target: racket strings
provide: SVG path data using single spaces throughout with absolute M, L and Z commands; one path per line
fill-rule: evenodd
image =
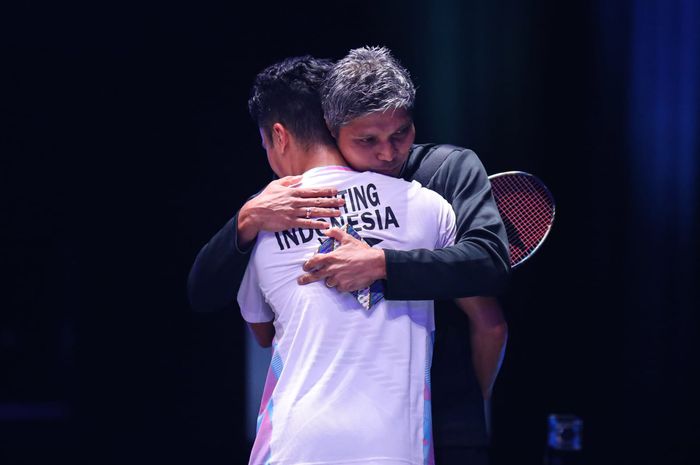
M 511 265 L 515 266 L 522 262 L 537 248 L 547 235 L 554 218 L 554 203 L 550 193 L 534 177 L 524 174 L 512 174 L 492 179 L 492 190 L 505 225 L 510 245 Z

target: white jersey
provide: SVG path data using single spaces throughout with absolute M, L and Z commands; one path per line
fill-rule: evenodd
M 250 323 L 274 321 L 275 333 L 272 358 L 262 398 L 257 433 L 250 460 L 251 465 L 350 464 L 415 465 L 432 463 L 429 374 L 434 326 L 433 301 L 381 301 L 366 311 L 352 294 L 339 292 L 321 282 L 300 286 L 295 280 L 303 273 L 302 264 L 314 254 L 325 236 L 315 230 L 293 229 L 282 233 L 260 233 L 237 297 L 244 319 Z M 334 186 L 345 200 L 341 218 L 328 219 L 335 224 L 349 223 L 370 244 L 389 249 L 440 248 L 453 244 L 455 235 L 455 215 L 450 205 L 435 192 L 423 188 L 418 184 L 369 172 L 359 173 L 344 167 L 326 166 L 306 171 L 302 187 Z

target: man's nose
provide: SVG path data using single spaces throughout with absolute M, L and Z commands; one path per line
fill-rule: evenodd
M 388 161 L 388 162 L 392 161 L 396 158 L 397 152 L 396 148 L 391 144 L 392 143 L 388 141 L 381 144 L 377 153 L 377 159 L 384 161 Z

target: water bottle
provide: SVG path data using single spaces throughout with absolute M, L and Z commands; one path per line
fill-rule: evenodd
M 575 415 L 565 414 L 551 414 L 548 418 L 548 436 L 544 464 L 547 465 L 583 465 L 582 450 L 582 433 L 583 423 L 581 419 Z

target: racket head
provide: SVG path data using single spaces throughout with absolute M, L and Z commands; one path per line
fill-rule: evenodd
M 554 221 L 556 209 L 554 197 L 541 180 L 532 174 L 520 171 L 512 171 L 495 174 L 489 177 L 492 188 L 493 195 L 506 228 L 509 244 L 511 268 L 516 268 L 534 255 L 548 236 Z

